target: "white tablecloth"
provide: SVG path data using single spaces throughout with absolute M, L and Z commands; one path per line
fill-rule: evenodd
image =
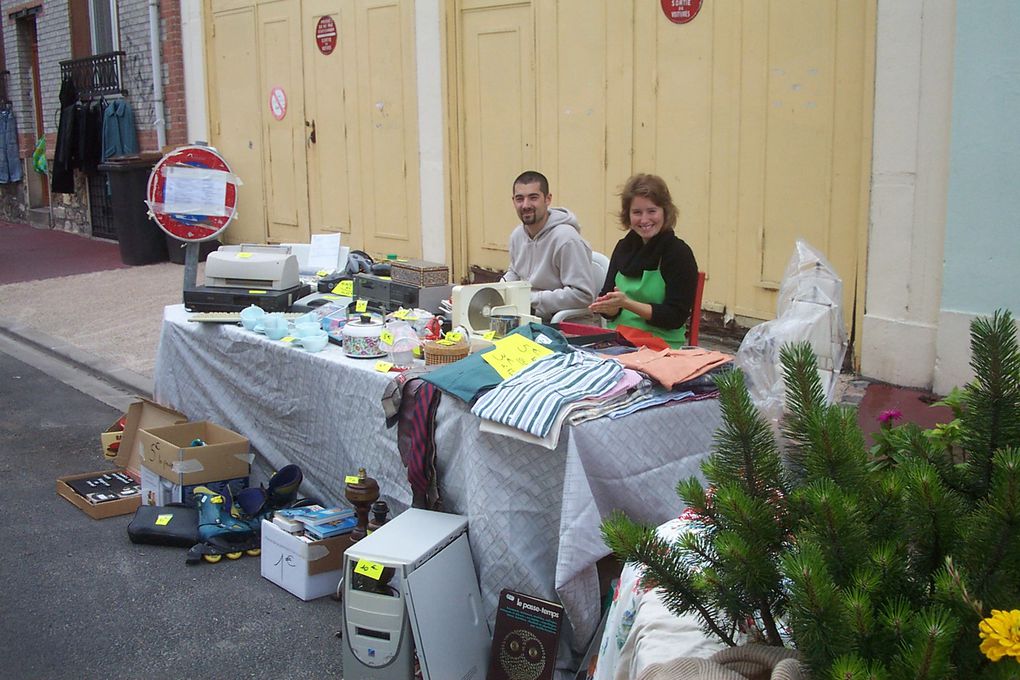
M 721 417 L 717 401 L 709 400 L 647 409 L 618 420 L 600 419 L 565 429 L 555 451 L 478 430 L 478 419 L 456 398 L 444 393 L 437 415 L 436 441 L 439 482 L 446 510 L 468 516 L 470 541 L 491 628 L 500 589 L 509 588 L 564 603 L 570 623 L 563 642 L 575 653 L 581 652 L 597 626 L 600 611 L 595 561 L 608 554 L 599 534 L 600 518 L 620 508 L 633 518 L 656 526 L 681 511 L 674 487 L 680 478 L 699 474 L 698 465 L 707 452 Z M 210 419 L 250 438 L 254 450 L 274 469 L 291 462 L 301 466 L 306 476 L 304 490 L 332 503 L 343 500 L 343 478 L 362 467 L 379 482 L 381 495 L 398 513 L 411 503 L 411 493 L 396 445 L 395 430 L 386 430 L 381 400 L 391 377 L 373 370 L 374 361 L 348 359 L 335 344 L 314 355 L 230 325 L 189 323 L 183 305 L 166 307 L 155 371 L 155 399 L 196 419 Z

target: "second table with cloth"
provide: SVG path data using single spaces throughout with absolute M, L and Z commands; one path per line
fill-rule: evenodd
M 499 592 L 507 588 L 563 603 L 570 624 L 563 641 L 576 655 L 598 627 L 600 608 L 596 562 L 609 553 L 600 536 L 600 519 L 617 508 L 636 520 L 656 525 L 678 514 L 681 509 L 675 491 L 677 480 L 697 474 L 722 418 L 717 400 L 711 399 L 643 410 L 616 420 L 605 418 L 565 427 L 554 450 L 481 430 L 467 403 L 444 393 L 436 415 L 436 463 L 444 510 L 468 517 L 470 543 L 490 628 L 494 622 Z M 398 512 L 410 506 L 412 496 L 393 430 L 387 429 L 382 399 L 393 378 L 374 369 L 374 362 L 348 358 L 336 345 L 312 354 L 232 325 L 193 323 L 183 305 L 166 306 L 156 360 L 154 399 L 195 419 L 208 419 L 248 436 L 255 454 L 272 470 L 293 462 L 305 471 L 305 491 L 333 504 L 343 499 L 344 478 L 363 467 L 379 484 L 381 496 Z

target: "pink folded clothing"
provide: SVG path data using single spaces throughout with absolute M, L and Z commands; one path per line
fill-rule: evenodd
M 700 348 L 655 350 L 643 348 L 634 352 L 614 357 L 618 361 L 625 367 L 644 373 L 668 389 L 672 389 L 674 385 L 694 379 L 725 363 L 732 361 L 732 356 L 721 352 Z

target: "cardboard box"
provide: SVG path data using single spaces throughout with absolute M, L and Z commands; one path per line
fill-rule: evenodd
M 60 477 L 56 481 L 56 492 L 91 517 L 99 519 L 133 513 L 140 503 L 140 495 L 97 503 L 90 503 L 86 498 L 75 491 L 68 483 L 76 480 L 92 478 L 115 472 L 121 472 L 139 480 L 141 463 L 135 444 L 139 431 L 144 428 L 165 426 L 187 421 L 187 416 L 145 399 L 132 403 L 125 415 L 125 426 L 123 431 L 118 431 L 116 422 L 100 436 L 104 456 L 119 467 L 114 469 Z M 116 441 L 121 442 L 119 447 L 111 448 L 110 444 Z
M 238 493 L 249 486 L 249 477 L 243 477 L 226 480 L 208 481 L 201 484 L 183 486 L 162 477 L 153 471 L 143 466 L 141 470 L 141 505 L 164 506 L 173 503 L 181 503 L 192 504 L 193 489 L 199 486 L 204 486 L 231 499 L 236 498 Z
M 180 486 L 188 486 L 214 481 L 247 477 L 252 456 L 248 439 L 228 429 L 207 421 L 197 421 L 162 427 L 146 428 L 139 432 L 136 446 L 143 467 Z M 201 440 L 205 445 L 191 446 L 194 440 Z
M 349 534 L 311 542 L 298 535 L 290 534 L 268 520 L 263 520 L 261 538 L 261 575 L 303 600 L 307 601 L 335 593 L 342 576 L 343 553 L 351 544 Z

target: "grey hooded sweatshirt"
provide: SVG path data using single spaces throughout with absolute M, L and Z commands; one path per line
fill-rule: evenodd
M 595 280 L 591 248 L 581 236 L 576 216 L 566 208 L 550 207 L 548 219 L 542 230 L 533 239 L 529 236 L 523 224 L 518 224 L 512 233 L 509 240 L 510 263 L 502 280 L 508 281 L 525 280 L 531 283 L 531 302 L 533 311 L 547 323 L 558 310 L 585 308 L 593 302 L 602 283 Z

